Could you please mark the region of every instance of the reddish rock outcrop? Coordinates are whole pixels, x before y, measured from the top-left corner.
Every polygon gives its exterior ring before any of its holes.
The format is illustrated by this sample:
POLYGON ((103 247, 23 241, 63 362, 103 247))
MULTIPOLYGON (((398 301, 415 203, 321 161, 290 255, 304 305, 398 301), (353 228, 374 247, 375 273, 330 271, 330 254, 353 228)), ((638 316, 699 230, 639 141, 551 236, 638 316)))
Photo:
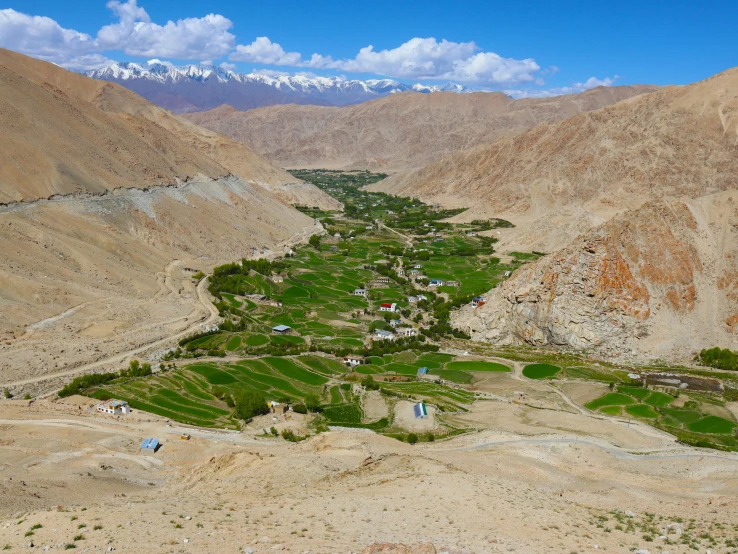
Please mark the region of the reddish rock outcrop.
POLYGON ((557 346, 598 351, 604 354, 643 358, 658 357, 682 358, 701 348, 718 344, 725 346, 733 342, 732 334, 738 330, 738 267, 736 255, 738 244, 735 192, 725 192, 695 200, 665 200, 648 203, 636 210, 617 216, 609 222, 576 239, 570 246, 520 269, 511 278, 489 293, 485 305, 476 309, 465 307, 456 314, 455 323, 481 341, 557 346))

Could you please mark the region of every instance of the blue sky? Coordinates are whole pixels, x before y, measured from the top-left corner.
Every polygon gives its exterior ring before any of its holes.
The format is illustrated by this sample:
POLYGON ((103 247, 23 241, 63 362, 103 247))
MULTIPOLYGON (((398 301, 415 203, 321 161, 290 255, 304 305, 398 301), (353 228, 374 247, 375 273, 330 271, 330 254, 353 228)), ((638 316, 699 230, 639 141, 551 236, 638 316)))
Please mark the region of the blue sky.
POLYGON ((145 0, 107 1, 77 0, 72 3, 44 0, 6 1, 0 12, 0 45, 76 69, 98 66, 112 60, 141 62, 154 57, 179 64, 206 61, 247 72, 251 70, 345 76, 349 78, 386 77, 408 82, 438 83, 453 80, 483 89, 517 91, 519 96, 549 92, 574 92, 599 84, 686 84, 738 65, 738 2, 622 1, 616 3, 588 2, 391 1, 345 2, 318 0, 308 2, 286 1, 149 1, 145 0))

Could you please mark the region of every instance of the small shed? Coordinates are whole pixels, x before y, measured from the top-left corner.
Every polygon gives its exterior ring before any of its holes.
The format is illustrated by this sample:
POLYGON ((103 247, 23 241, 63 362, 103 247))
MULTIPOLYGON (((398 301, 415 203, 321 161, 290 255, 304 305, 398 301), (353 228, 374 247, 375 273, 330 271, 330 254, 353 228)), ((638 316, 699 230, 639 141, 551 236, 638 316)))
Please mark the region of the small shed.
POLYGON ((159 449, 160 445, 158 439, 154 438, 146 438, 141 445, 141 450, 149 452, 154 453, 159 449))
POLYGON ((286 334, 290 332, 292 328, 286 325, 281 324, 272 328, 272 332, 279 334, 286 334))
POLYGON ((428 415, 427 409, 425 403, 422 402, 414 405, 414 413, 416 419, 427 419, 428 415))

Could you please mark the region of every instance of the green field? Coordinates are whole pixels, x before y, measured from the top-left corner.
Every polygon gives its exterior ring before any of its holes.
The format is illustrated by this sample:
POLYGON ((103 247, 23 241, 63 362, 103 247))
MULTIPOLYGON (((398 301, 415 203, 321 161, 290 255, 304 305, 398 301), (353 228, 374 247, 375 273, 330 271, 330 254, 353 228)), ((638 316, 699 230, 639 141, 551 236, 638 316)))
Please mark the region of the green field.
POLYGON ((523 375, 531 379, 544 379, 552 377, 561 371, 560 367, 548 364, 527 364, 522 372, 523 375))
POLYGON ((731 434, 738 425, 733 422, 720 417, 710 415, 699 420, 687 424, 686 426, 689 431, 700 433, 719 434, 731 434))
POLYGON ((720 405, 721 401, 711 397, 690 394, 690 397, 701 398, 701 401, 691 400, 683 408, 673 407, 675 397, 665 393, 642 387, 626 386, 617 387, 617 392, 611 392, 586 404, 587 408, 609 416, 627 416, 645 420, 650 424, 675 435, 682 441, 691 444, 729 450, 738 450, 738 440, 735 436, 735 431, 738 427, 738 423, 724 418, 709 414, 702 410, 703 402, 712 405, 720 405))
POLYGON ((462 371, 477 372, 511 372, 511 367, 499 363, 483 361, 454 361, 448 363, 445 365, 446 369, 462 371))
POLYGON ((603 407, 610 406, 622 406, 635 403, 637 401, 632 397, 624 394, 616 393, 609 393, 586 404, 585 407, 591 410, 596 410, 603 407))

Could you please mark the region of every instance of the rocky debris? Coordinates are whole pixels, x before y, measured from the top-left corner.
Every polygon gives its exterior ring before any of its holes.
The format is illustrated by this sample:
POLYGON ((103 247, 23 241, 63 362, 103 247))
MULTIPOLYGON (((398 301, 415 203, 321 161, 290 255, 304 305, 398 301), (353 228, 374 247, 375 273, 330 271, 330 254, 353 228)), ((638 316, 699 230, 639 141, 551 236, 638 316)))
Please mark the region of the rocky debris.
POLYGON ((415 545, 407 545, 399 543, 374 543, 367 547, 361 552, 364 554, 436 554, 437 550, 432 543, 419 543, 415 545))
POLYGON ((604 355, 643 358, 657 356, 683 358, 707 346, 726 343, 731 330, 730 317, 738 311, 738 278, 734 260, 738 249, 738 235, 733 224, 738 215, 731 191, 693 201, 665 200, 648 203, 639 209, 622 215, 578 238, 568 247, 521 268, 508 280, 487 295, 485 304, 477 308, 465 307, 455 315, 455 324, 476 340, 500 344, 524 344, 596 351, 604 355))

